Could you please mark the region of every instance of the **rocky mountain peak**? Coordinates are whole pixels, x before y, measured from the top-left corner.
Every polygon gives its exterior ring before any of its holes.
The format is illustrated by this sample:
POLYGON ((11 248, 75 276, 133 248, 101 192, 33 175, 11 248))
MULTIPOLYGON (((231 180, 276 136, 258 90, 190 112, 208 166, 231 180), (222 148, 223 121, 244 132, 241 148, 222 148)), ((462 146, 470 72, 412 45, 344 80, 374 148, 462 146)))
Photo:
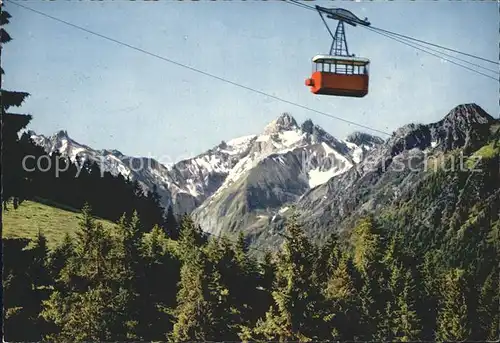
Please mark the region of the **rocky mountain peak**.
POLYGON ((312 120, 310 119, 308 119, 302 123, 301 127, 302 131, 307 132, 305 133, 311 134, 313 133, 314 127, 315 126, 312 120))
POLYGON ((103 155, 109 155, 107 154, 113 155, 117 157, 125 157, 125 155, 121 152, 119 150, 113 149, 104 149, 100 151, 103 155))
POLYGON ((368 146, 372 146, 381 144, 385 141, 383 139, 377 136, 374 136, 367 133, 356 131, 347 136, 346 141, 352 143, 353 143, 359 146, 365 145, 368 146))
POLYGON ((407 151, 416 148, 423 150, 430 148, 436 148, 446 151, 462 148, 472 149, 483 144, 489 135, 489 128, 496 120, 476 104, 472 103, 470 104, 462 104, 455 107, 441 120, 437 122, 429 124, 423 124, 411 123, 398 128, 387 142, 387 145, 391 151, 391 155, 394 156, 406 150, 407 151))
POLYGON ((296 129, 298 129, 298 125, 295 119, 288 113, 283 113, 276 119, 272 121, 265 127, 264 132, 267 133, 272 133, 284 131, 288 131, 296 129))
POLYGON ((473 124, 484 124, 492 122, 495 119, 487 113, 478 105, 474 103, 467 104, 461 104, 452 109, 445 117, 442 122, 450 122, 466 124, 470 125, 473 124))
POLYGON ((62 139, 69 139, 69 136, 66 130, 59 130, 54 136, 55 138, 62 139))
POLYGON ((444 150, 449 150, 463 147, 467 145, 470 149, 474 147, 470 144, 474 141, 479 145, 483 144, 489 133, 489 127, 495 120, 492 116, 485 112, 481 107, 473 103, 468 104, 461 104, 452 109, 441 121, 429 125, 433 136, 433 140, 439 143, 444 150), (471 140, 472 136, 475 138, 471 140))

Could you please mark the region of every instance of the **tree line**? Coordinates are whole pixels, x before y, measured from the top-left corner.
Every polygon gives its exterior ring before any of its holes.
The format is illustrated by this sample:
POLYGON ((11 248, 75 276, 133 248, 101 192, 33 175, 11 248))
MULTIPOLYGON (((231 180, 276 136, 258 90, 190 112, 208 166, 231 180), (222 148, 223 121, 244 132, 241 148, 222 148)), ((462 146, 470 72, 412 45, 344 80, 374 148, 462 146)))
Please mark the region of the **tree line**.
POLYGON ((173 341, 303 341, 336 340, 432 341, 495 340, 499 337, 498 250, 498 227, 486 230, 484 245, 472 250, 446 248, 448 242, 440 241, 420 256, 412 254, 399 231, 386 230, 382 221, 372 217, 361 218, 348 237, 341 239, 335 232, 325 244, 316 246, 292 217, 283 232, 284 244, 278 251, 252 258, 242 234, 234 241, 226 237, 206 237, 186 214, 177 226, 179 234, 174 240, 158 224, 145 233, 137 213, 122 217, 113 228, 106 229, 93 218, 90 206, 85 206, 82 211, 80 227, 74 236, 68 236, 50 252, 42 232, 31 242, 18 239, 4 240, 5 250, 4 259, 5 339, 9 341, 173 341), (463 254, 473 258, 471 262, 461 266, 455 261, 465 261, 463 254))
POLYGON ((92 208, 95 216, 115 222, 125 213, 129 215, 136 211, 141 218, 144 229, 149 231, 155 224, 165 226, 167 230, 174 227, 170 224, 176 221, 171 206, 167 209, 168 217, 164 216, 165 211, 156 186, 148 191, 143 188, 137 180, 132 181, 120 174, 114 175, 108 171, 103 171, 99 164, 89 159, 77 159, 73 162, 56 151, 48 155, 44 148, 35 144, 25 132, 19 140, 20 152, 23 156, 29 156, 33 157, 25 164, 24 178, 21 183, 23 187, 17 195, 20 204, 24 199, 42 199, 56 205, 61 204, 72 209, 81 209, 87 202, 92 208), (40 161, 38 166, 34 165, 35 161, 40 161))

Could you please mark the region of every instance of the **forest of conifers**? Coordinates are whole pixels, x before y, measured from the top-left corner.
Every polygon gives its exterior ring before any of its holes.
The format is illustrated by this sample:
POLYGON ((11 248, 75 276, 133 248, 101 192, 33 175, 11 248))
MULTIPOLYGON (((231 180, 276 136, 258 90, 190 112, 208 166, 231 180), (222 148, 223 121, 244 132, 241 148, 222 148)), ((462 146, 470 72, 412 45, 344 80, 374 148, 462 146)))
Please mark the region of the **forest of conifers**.
MULTIPOLYGON (((52 171, 26 173, 21 162, 25 155, 40 156, 47 152, 33 144, 27 134, 18 137, 32 116, 8 112, 11 107, 20 107, 28 93, 2 89, 2 199, 4 210, 15 211, 24 205, 22 201, 42 199, 81 210, 79 228, 51 249, 42 230, 35 239, 2 238, 3 276, 3 336, 5 341, 81 342, 86 341, 302 341, 351 340, 358 341, 491 341, 499 339, 499 270, 500 242, 498 149, 492 153, 481 175, 471 181, 464 175, 439 171, 429 177, 417 194, 400 208, 389 209, 382 214, 362 217, 340 236, 334 233, 320 245, 293 216, 282 231, 283 245, 266 252, 253 247, 242 237, 215 237, 204 234, 188 215, 176 219, 171 209, 164 210, 155 191, 143 193, 137 183, 100 171, 98 166, 87 161, 78 179, 74 165, 57 177, 52 171), (438 194, 459 189, 461 206, 445 220, 436 217, 431 227, 422 226, 413 220, 417 209, 429 206, 438 194), (483 202, 471 197, 469 189, 489 195, 483 202), (101 226, 96 217, 115 222, 110 228, 101 226), (496 190, 492 196, 484 190, 496 190)), ((2 10, 0 18, 2 26, 9 22, 10 15, 2 10)), ((2 27, 1 45, 12 39, 2 27)), ((52 153, 49 163, 60 157, 52 153)))
POLYGON ((122 217, 113 229, 106 230, 93 219, 90 207, 85 205, 76 239, 68 236, 50 252, 42 232, 27 250, 22 248, 29 242, 21 240, 4 240, 4 272, 6 276, 4 293, 6 317, 4 328, 6 341, 174 341, 269 341, 370 340, 403 341, 436 340, 442 341, 495 340, 499 333, 498 291, 497 228, 479 233, 482 243, 474 248, 446 240, 436 241, 436 237, 429 237, 429 242, 420 242, 417 255, 401 232, 385 232, 382 221, 370 217, 360 219, 350 236, 341 239, 335 234, 321 247, 314 244, 292 219, 284 232, 285 241, 278 253, 262 253, 260 258, 251 258, 242 235, 235 241, 225 238, 207 238, 187 215, 183 217, 174 234, 157 225, 146 233, 137 214, 122 217))

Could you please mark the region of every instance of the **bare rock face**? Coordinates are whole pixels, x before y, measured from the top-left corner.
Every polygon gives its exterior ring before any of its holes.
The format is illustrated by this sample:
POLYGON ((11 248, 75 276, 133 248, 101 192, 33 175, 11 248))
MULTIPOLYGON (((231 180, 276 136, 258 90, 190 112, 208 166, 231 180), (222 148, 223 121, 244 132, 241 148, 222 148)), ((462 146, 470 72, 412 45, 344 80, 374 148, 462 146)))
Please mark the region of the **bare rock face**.
POLYGON ((299 125, 290 114, 284 113, 264 127, 260 134, 254 134, 225 141, 197 156, 166 166, 153 159, 127 156, 116 150, 96 150, 72 140, 66 131, 61 131, 50 137, 30 133, 32 139, 49 152, 58 151, 74 160, 77 156, 99 161, 105 170, 137 181, 147 190, 157 187, 165 207, 172 206, 176 214, 190 213, 203 230, 215 235, 242 232, 256 245, 272 247, 280 241, 279 233, 294 207, 299 215, 299 221, 307 225, 308 233, 317 240, 322 240, 334 230, 343 230, 351 226, 354 219, 365 213, 378 211, 415 192, 428 174, 429 159, 459 150, 465 154, 472 153, 488 142, 491 137, 491 127, 499 123, 476 104, 463 104, 454 108, 439 122, 428 124, 408 124, 398 129, 386 140, 361 132, 354 132, 344 140, 337 139, 309 119, 299 125), (136 162, 141 162, 144 168, 132 168, 136 162))

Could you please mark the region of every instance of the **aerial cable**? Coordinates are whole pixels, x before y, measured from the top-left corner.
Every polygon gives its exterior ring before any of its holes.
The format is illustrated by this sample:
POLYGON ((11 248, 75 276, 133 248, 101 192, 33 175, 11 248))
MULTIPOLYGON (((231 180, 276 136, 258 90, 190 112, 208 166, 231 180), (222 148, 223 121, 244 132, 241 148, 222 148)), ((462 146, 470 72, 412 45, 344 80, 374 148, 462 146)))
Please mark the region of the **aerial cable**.
POLYGON ((312 6, 305 4, 295 0, 282 0, 285 2, 296 5, 300 7, 302 7, 311 10, 316 11, 316 8, 312 6))
POLYGON ((282 0, 296 6, 316 11, 316 9, 314 7, 301 3, 297 1, 291 0, 282 0))
POLYGON ((478 56, 470 54, 453 49, 445 47, 440 45, 427 42, 414 38, 396 33, 390 31, 375 27, 372 27, 373 29, 390 34, 404 38, 422 43, 440 48, 446 50, 465 55, 469 57, 470 57, 482 60, 493 64, 500 65, 500 63, 495 61, 491 60, 478 56))
MULTIPOLYGON (((360 127, 386 135, 391 135, 391 134, 383 131, 350 121, 324 112, 318 111, 302 105, 283 99, 261 91, 251 88, 217 76, 180 63, 155 54, 142 49, 92 31, 47 14, 26 6, 13 2, 10 0, 5 1, 48 18, 88 33, 124 46, 146 54, 177 65, 219 80, 260 94, 310 111, 338 120, 343 121, 349 124, 360 127)), ((206 231, 202 231, 203 234, 216 239, 225 239, 232 243, 237 243, 237 241, 231 239, 229 236, 217 235, 206 231)), ((247 246, 247 250, 255 250, 264 253, 268 253, 270 250, 265 250, 252 246, 247 246)))
MULTIPOLYGON (((491 69, 471 62, 454 56, 428 47, 426 47, 422 44, 417 43, 413 43, 416 45, 429 50, 449 57, 469 64, 482 69, 492 72, 496 74, 500 74, 500 71, 491 69)), ((375 32, 383 35, 385 35, 384 34, 380 32, 375 32)), ((405 41, 404 40, 403 38, 400 42, 401 42, 405 41)))
MULTIPOLYGON (((387 34, 380 32, 375 32, 377 33, 385 36, 389 38, 400 42, 404 44, 412 47, 416 49, 427 53, 439 58, 456 65, 462 67, 471 71, 489 78, 494 80, 498 82, 500 82, 499 78, 486 74, 458 63, 428 51, 424 49, 418 47, 405 41, 398 38, 393 37, 387 34)), ((371 30, 371 28, 367 27, 367 28, 371 30)), ((491 71, 493 70, 487 69, 491 71)))
MULTIPOLYGON (((403 35, 376 27, 370 26, 374 32, 379 31, 376 33, 382 34, 382 32, 390 34, 418 42, 433 46, 438 47, 442 49, 454 52, 485 61, 493 64, 500 65, 500 63, 478 56, 470 54, 446 47, 421 40, 408 36, 403 35)), ((291 4, 296 5, 303 8, 315 11, 318 10, 314 7, 301 3, 296 0, 283 0, 287 3, 291 4)), ((458 57, 452 57, 454 58, 486 70, 493 71, 493 70, 480 66, 471 62, 457 58, 458 57)), ((441 52, 439 52, 447 56, 451 56, 441 52)), ((455 63, 459 66, 463 66, 462 65, 455 63)), ((491 78, 491 76, 487 75, 486 76, 491 78)), ((470 68, 465 68, 470 70, 470 68)), ((485 74, 479 73, 483 75, 485 74)))
POLYGON ((282 102, 337 120, 375 132, 385 135, 390 136, 392 135, 390 133, 361 124, 317 110, 311 108, 259 90, 235 82, 215 75, 175 61, 148 51, 98 33, 77 25, 52 16, 19 3, 14 2, 10 0, 5 1, 48 18, 99 37, 104 39, 132 49, 148 55, 190 70, 221 81, 227 83, 282 102))
MULTIPOLYGON (((222 81, 229 82, 238 86, 246 88, 246 87, 223 79, 187 66, 181 64, 156 55, 135 47, 92 31, 49 15, 38 11, 26 6, 15 3, 10 0, 5 0, 8 2, 31 11, 38 14, 65 24, 84 31, 86 32, 114 42, 147 54, 187 68, 195 71, 203 73, 208 76, 214 77, 222 81)), ((225 239, 232 243, 237 243, 237 241, 233 240, 228 236, 225 236, 221 234, 217 235, 206 231, 202 231, 202 233, 208 236, 218 239, 225 239)), ((265 253, 269 252, 269 250, 264 250, 256 247, 250 246, 245 247, 249 250, 253 250, 265 253)), ((388 133, 367 127, 363 127, 365 128, 385 134, 390 135, 388 133)), ((263 93, 264 95, 276 98, 277 100, 286 101, 270 95, 263 93)), ((320 112, 312 109, 308 109, 321 114, 324 114, 320 112)), ((351 124, 361 126, 361 125, 350 121, 351 124)), ((337 118, 330 116, 334 119, 343 120, 345 119, 337 118)), ((257 91, 252 89, 248 88, 250 90, 257 91)), ((303 107, 307 109, 309 108, 303 107)), ((331 115, 325 114, 329 116, 331 115)))

